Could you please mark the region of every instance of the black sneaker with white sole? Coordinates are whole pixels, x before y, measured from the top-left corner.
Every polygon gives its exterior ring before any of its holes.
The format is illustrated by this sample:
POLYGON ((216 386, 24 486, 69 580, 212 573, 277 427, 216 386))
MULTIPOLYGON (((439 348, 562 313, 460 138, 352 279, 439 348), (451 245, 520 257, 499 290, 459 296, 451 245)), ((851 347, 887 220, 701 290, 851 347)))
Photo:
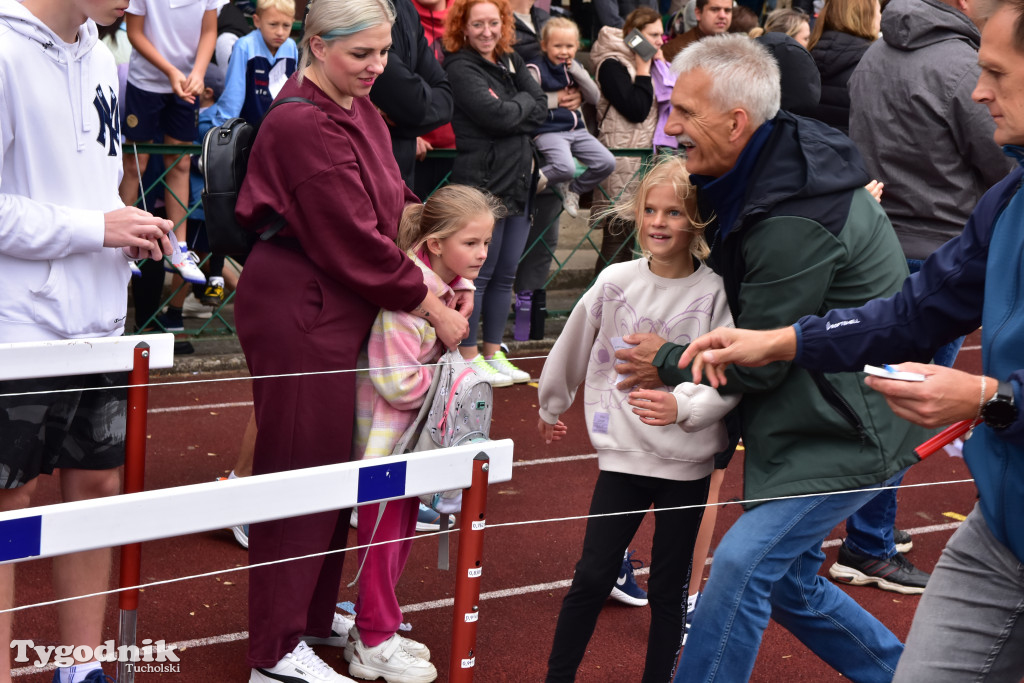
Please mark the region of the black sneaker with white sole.
POLYGON ((839 549, 837 561, 829 569, 828 574, 834 581, 853 585, 876 586, 881 589, 904 594, 922 594, 931 575, 918 569, 900 553, 886 559, 857 554, 850 550, 845 543, 839 549))

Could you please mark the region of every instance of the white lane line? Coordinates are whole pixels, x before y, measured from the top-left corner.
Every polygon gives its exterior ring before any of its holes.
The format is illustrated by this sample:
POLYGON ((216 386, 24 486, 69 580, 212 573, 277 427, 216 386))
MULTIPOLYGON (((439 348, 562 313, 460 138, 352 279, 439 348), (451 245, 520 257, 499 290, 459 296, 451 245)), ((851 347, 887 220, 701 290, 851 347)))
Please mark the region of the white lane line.
MULTIPOLYGON (((524 586, 481 593, 480 601, 520 596, 538 592, 568 588, 571 584, 571 579, 524 586)), ((239 641, 248 639, 248 631, 238 632, 177 642, 172 644, 177 651, 184 653, 189 649, 239 641)), ((401 607, 403 613, 418 612, 452 607, 454 603, 453 597, 441 600, 427 601, 401 607)), ((904 529, 913 536, 955 530, 962 522, 947 523, 904 529)), ((23 667, 11 671, 12 678, 52 670, 53 665, 43 668, 32 666, 23 667)), ((833 539, 824 542, 822 548, 834 547, 842 544, 842 539, 833 539)), ((644 567, 635 571, 636 576, 649 573, 649 567, 644 567)), ((706 565, 711 564, 712 557, 706 560, 706 565)), ((596 457, 597 456, 574 456, 578 458, 596 457)), ((534 461, 526 464, 533 464, 540 461, 534 461)))

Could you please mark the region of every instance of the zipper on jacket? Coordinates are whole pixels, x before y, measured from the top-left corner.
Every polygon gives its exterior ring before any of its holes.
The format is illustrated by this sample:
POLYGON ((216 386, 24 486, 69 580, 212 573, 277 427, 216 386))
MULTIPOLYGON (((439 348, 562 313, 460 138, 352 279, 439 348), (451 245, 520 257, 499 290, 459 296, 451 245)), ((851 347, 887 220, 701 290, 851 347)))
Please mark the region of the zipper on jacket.
POLYGON ((825 378, 823 373, 819 371, 808 371, 823 398, 848 424, 855 429, 859 437, 861 447, 865 446, 867 442, 867 433, 863 423, 853 408, 831 383, 825 378))

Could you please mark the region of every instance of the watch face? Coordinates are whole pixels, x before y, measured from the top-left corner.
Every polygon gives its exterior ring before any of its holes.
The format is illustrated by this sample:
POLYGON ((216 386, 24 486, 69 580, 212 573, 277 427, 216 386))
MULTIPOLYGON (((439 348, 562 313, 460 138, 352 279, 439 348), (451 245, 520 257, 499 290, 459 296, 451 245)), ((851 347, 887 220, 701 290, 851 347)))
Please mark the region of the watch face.
POLYGON ((1012 402, 1001 397, 997 397, 989 401, 984 407, 982 414, 984 421, 991 427, 997 429, 1001 429, 1005 428, 1014 422, 1017 417, 1017 408, 1012 402))

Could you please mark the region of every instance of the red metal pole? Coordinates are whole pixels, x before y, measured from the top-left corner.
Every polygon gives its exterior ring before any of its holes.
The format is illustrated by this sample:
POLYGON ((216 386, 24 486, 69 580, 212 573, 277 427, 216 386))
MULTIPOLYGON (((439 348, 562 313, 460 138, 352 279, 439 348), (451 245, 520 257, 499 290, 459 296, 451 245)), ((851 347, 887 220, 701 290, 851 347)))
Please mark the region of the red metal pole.
MULTIPOLYGON (((133 368, 130 373, 127 400, 127 417, 125 441, 124 494, 144 491, 144 478, 147 429, 149 368, 150 346, 145 342, 141 342, 135 347, 133 368)), ((138 588, 121 592, 119 598, 120 615, 119 642, 121 646, 136 645, 137 610, 139 599, 138 588)), ((141 543, 133 543, 121 547, 119 582, 121 588, 139 585, 141 576, 141 543)), ((123 683, 133 683, 135 671, 123 661, 118 664, 118 682, 123 683)))
POLYGON ((482 559, 489 462, 489 457, 481 451, 474 459, 471 486, 463 491, 461 524, 460 529, 452 634, 452 644, 448 679, 450 683, 472 683, 476 658, 475 648, 479 613, 480 582, 482 571, 482 559))

